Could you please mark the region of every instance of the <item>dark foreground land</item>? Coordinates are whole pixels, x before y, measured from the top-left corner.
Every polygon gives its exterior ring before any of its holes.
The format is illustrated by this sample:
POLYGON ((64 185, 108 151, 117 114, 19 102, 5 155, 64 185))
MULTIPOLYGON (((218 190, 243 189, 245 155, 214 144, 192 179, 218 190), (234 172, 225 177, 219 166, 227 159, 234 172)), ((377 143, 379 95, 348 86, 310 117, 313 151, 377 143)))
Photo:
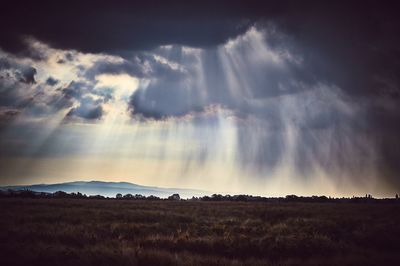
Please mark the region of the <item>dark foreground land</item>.
POLYGON ((400 205, 395 203, 386 204, 318 203, 209 202, 167 201, 146 201, 78 199, 27 199, 9 198, 0 200, 0 265, 270 265, 301 265, 305 264, 330 265, 400 265, 400 205))

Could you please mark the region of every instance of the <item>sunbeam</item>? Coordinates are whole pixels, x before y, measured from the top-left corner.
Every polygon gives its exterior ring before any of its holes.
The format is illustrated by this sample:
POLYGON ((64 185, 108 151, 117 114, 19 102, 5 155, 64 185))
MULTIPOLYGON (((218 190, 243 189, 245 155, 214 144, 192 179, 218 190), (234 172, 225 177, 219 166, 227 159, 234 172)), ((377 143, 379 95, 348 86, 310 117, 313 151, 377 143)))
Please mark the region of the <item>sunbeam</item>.
MULTIPOLYGON (((20 175, 22 182, 41 182, 54 179, 65 181, 72 177, 78 180, 83 179, 135 181, 149 185, 189 187, 224 193, 244 193, 277 196, 287 194, 311 195, 315 193, 339 196, 347 196, 368 191, 382 196, 393 192, 388 182, 381 182, 380 157, 377 140, 369 135, 370 127, 368 119, 369 105, 346 93, 339 86, 311 77, 303 58, 290 43, 290 39, 270 25, 266 28, 250 27, 242 34, 214 47, 194 48, 179 44, 161 45, 146 53, 136 52, 129 55, 129 59, 103 54, 90 54, 53 48, 34 39, 27 41, 33 50, 39 50, 46 55, 44 60, 21 59, 1 52, 8 67, 3 72, 15 78, 6 81, 18 87, 17 93, 29 100, 2 132, 3 164, 9 164, 4 173, 11 176, 1 182, 9 183, 20 175), (33 65, 36 75, 30 86, 18 80, 19 75, 25 75, 27 79, 32 71, 27 65, 33 65), (273 42, 277 36, 285 45, 277 47, 273 42), (11 151, 14 157, 6 158, 11 151)), ((17 94, 9 93, 9 97, 19 98, 17 94)))

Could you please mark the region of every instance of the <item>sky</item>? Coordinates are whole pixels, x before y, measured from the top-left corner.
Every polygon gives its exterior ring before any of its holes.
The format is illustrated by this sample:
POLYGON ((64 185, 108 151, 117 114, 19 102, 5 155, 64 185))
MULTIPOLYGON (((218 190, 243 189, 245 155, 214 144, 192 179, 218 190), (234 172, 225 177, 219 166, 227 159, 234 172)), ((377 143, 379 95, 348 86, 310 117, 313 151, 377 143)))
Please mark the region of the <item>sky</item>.
POLYGON ((16 1, 1 6, 0 18, 0 185, 54 183, 83 180, 124 181, 146 185, 198 189, 221 193, 283 196, 288 194, 346 196, 371 194, 380 197, 388 197, 400 192, 400 24, 395 1, 153 1, 16 1))

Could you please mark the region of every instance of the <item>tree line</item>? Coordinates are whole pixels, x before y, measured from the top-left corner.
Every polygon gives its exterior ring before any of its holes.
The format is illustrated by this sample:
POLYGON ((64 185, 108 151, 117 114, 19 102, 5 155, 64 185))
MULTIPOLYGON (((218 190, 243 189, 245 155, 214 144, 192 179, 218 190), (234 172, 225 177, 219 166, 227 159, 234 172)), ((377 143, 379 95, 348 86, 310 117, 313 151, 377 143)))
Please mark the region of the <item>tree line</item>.
POLYGON ((100 195, 88 195, 77 192, 68 193, 63 191, 58 191, 53 193, 45 192, 38 192, 30 190, 13 190, 10 189, 6 190, 0 190, 0 198, 16 197, 21 198, 60 198, 83 199, 98 199, 137 200, 162 201, 168 200, 171 201, 219 201, 254 202, 273 202, 277 203, 282 202, 298 202, 302 203, 309 202, 346 202, 357 203, 400 202, 399 197, 397 193, 393 198, 384 198, 378 199, 373 197, 369 193, 362 197, 343 197, 339 198, 323 196, 306 196, 288 195, 284 197, 267 197, 248 195, 228 195, 214 194, 210 196, 194 197, 187 199, 181 199, 180 194, 173 194, 165 199, 154 195, 146 196, 139 194, 124 194, 119 193, 114 197, 107 197, 100 195))

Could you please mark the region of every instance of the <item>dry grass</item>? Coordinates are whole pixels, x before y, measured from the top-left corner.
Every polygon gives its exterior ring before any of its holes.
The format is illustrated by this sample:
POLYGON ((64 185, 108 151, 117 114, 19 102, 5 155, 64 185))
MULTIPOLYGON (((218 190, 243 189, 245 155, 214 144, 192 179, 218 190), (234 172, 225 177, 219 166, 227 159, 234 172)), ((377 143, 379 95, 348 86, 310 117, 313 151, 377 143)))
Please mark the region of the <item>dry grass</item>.
POLYGON ((269 203, 153 201, 95 200, 59 199, 0 199, 1 218, 0 223, 0 257, 2 265, 270 265, 322 264, 327 265, 384 265, 400 263, 400 204, 367 204, 295 203, 273 204, 269 203))

